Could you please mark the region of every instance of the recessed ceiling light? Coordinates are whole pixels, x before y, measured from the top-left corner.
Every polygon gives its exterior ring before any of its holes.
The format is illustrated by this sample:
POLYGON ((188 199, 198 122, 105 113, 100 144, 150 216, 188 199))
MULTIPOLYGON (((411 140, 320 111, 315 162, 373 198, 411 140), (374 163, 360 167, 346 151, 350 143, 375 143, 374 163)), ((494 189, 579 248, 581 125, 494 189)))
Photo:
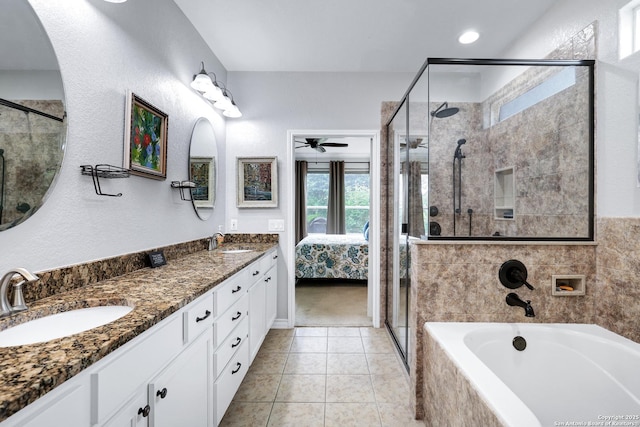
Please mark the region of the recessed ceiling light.
POLYGON ((471 30, 464 32, 458 39, 459 43, 464 44, 469 44, 473 43, 478 40, 479 36, 479 33, 475 31, 471 30))
POLYGON ((104 0, 104 1, 112 3, 123 3, 127 1, 128 0, 104 0))

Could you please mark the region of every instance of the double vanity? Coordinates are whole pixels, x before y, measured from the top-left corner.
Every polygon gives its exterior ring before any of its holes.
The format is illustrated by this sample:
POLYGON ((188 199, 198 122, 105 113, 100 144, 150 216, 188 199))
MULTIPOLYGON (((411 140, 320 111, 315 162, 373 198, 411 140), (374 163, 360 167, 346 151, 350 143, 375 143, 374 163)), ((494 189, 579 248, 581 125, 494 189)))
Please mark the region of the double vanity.
POLYGON ((146 268, 67 292, 54 295, 32 303, 27 311, 0 321, 0 330, 43 316, 85 308, 110 306, 132 308, 129 312, 110 322, 79 333, 38 343, 3 347, 0 351, 0 426, 174 426, 178 425, 211 426, 219 424, 276 316, 277 290, 277 243, 252 243, 241 246, 245 251, 224 246, 212 251, 199 251, 172 261, 159 268, 146 268))

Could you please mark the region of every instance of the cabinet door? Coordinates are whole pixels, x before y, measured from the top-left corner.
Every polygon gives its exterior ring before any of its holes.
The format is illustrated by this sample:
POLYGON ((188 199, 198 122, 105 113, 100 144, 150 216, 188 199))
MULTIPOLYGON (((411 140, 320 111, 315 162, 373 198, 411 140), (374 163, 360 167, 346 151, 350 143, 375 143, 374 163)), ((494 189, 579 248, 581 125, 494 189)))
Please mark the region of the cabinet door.
POLYGON ((149 384, 149 402, 151 406, 150 427, 173 427, 178 426, 201 427, 211 427, 213 415, 211 405, 212 400, 211 393, 213 380, 211 376, 211 362, 212 358, 211 339, 211 334, 203 334, 183 352, 161 373, 149 384))
POLYGON ((119 408, 115 415, 104 424, 104 427, 147 427, 151 409, 148 403, 147 392, 146 387, 140 387, 139 391, 134 394, 134 395, 123 407, 119 408))
POLYGON ((255 357, 264 338, 266 331, 266 283, 264 280, 264 275, 249 289, 249 329, 250 361, 252 362, 255 357))
POLYGON ((55 389, 0 424, 4 426, 21 427, 48 427, 52 426, 81 427, 89 425, 89 388, 88 379, 83 378, 73 378, 59 388, 55 389))
POLYGON ((278 270, 276 264, 265 274, 266 288, 266 329, 265 334, 270 329, 277 316, 277 299, 278 277, 278 270))

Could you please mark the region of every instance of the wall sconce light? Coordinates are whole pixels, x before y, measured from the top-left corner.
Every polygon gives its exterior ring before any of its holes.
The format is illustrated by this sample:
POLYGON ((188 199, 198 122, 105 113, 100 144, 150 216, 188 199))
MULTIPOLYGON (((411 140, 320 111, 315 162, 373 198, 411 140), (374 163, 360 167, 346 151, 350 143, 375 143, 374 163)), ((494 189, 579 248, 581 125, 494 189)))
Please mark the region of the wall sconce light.
POLYGON ((214 108, 223 109, 223 115, 230 118, 237 118, 242 116, 242 114, 233 100, 232 96, 229 96, 230 92, 225 87, 221 87, 221 83, 218 83, 215 73, 207 73, 204 67, 204 63, 201 61, 201 71, 195 75, 190 85, 193 89, 197 91, 206 99, 213 103, 214 108), (213 74, 214 78, 213 81, 209 75, 209 74, 213 74))

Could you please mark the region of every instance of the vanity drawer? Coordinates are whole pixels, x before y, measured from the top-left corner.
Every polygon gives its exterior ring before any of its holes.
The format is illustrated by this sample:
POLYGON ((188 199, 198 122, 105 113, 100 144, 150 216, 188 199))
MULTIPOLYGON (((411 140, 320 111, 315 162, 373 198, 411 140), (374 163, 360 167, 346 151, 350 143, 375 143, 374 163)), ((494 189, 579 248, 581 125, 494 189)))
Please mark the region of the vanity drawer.
POLYGON ((117 356, 99 370, 91 375, 91 387, 92 411, 91 418, 93 424, 104 422, 116 410, 122 406, 132 393, 172 360, 183 348, 183 324, 180 316, 173 316, 167 319, 167 323, 161 324, 144 333, 121 348, 117 356))
POLYGON ((218 316, 224 312, 236 301, 246 294, 248 288, 252 281, 248 279, 248 272, 246 268, 225 281, 224 283, 215 288, 213 295, 214 295, 214 316, 218 316))
POLYGON ((214 355, 214 378, 218 378, 221 374, 224 368, 239 349, 242 344, 247 341, 249 328, 248 318, 244 317, 241 322, 218 348, 214 355))
POLYGON ((183 313, 183 330, 184 342, 187 343, 191 341, 211 326, 213 322, 213 293, 209 293, 206 295, 201 297, 189 305, 190 308, 183 313))
POLYGON ((224 369, 223 372, 214 384, 214 394, 216 402, 215 409, 215 422, 218 426, 249 368, 249 347, 246 340, 240 347, 234 356, 224 369))
POLYGON ((247 318, 249 302, 247 295, 245 291, 242 298, 215 320, 213 328, 213 348, 216 349, 243 320, 246 316, 247 318))

